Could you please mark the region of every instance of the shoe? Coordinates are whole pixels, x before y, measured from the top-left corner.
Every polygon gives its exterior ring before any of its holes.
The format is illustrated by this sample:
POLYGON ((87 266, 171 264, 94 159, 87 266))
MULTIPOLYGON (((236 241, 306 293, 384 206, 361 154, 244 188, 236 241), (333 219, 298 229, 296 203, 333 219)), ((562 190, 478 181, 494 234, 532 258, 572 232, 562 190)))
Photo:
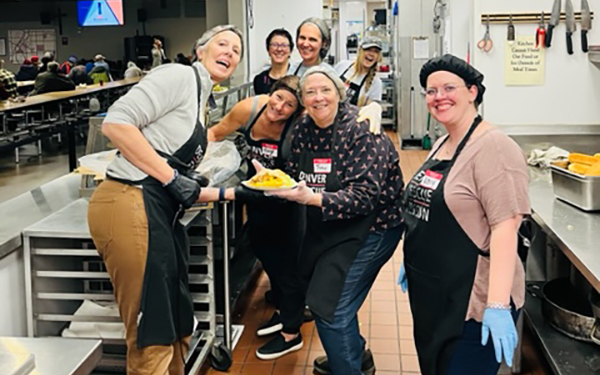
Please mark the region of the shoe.
POLYGON ((310 322, 314 320, 314 317, 311 311, 308 306, 305 306, 305 308, 303 314, 303 321, 306 322, 310 322))
MULTIPOLYGON (((375 365, 372 353, 369 348, 364 352, 362 360, 361 371, 367 375, 371 375, 375 373, 375 365)), ((331 375, 331 369, 326 356, 320 356, 315 359, 313 365, 314 373, 322 375, 331 375)))
POLYGON ((256 352, 256 356, 260 359, 265 360, 272 360, 280 357, 286 354, 296 351, 300 350, 303 346, 302 338, 300 332, 297 337, 291 340, 286 342, 283 335, 279 334, 271 340, 266 343, 262 346, 258 348, 256 352))
POLYGON ((270 320, 266 323, 260 326, 257 332, 257 336, 261 337, 276 333, 283 329, 283 325, 280 316, 278 312, 274 312, 270 320))

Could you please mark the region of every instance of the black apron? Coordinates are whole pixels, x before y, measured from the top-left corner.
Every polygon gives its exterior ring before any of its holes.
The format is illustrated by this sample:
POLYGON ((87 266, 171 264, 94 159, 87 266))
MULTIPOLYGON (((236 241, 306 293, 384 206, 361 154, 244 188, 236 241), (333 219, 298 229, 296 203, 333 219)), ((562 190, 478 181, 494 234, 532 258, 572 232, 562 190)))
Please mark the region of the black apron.
MULTIPOLYGON (((189 242, 186 231, 179 220, 184 211, 180 204, 168 193, 159 181, 149 176, 141 181, 130 181, 112 178, 120 182, 142 186, 145 209, 148 220, 148 250, 138 320, 137 345, 141 348, 154 345, 169 345, 176 341, 193 334, 194 308, 189 288, 188 272, 189 258, 189 242)), ((207 146, 207 132, 200 120, 200 113, 204 111, 199 108, 193 135, 172 156, 159 151, 160 155, 166 158, 170 166, 185 174, 195 169, 201 161, 207 146)), ((199 106, 201 93, 201 82, 197 69, 192 67, 196 76, 199 106)))
MULTIPOLYGON (((349 219, 322 221, 322 207, 306 206, 307 215, 306 231, 302 251, 300 255, 300 268, 301 276, 308 285, 306 303, 315 314, 327 321, 332 321, 346 279, 346 275, 358 252, 363 245, 375 220, 375 213, 365 216, 359 216, 349 219)), ((300 155, 299 164, 299 180, 305 181, 307 185, 317 192, 335 192, 344 188, 338 176, 333 152, 315 152, 305 148, 300 155)), ((337 137, 337 124, 340 118, 340 110, 333 125, 331 151, 335 148, 337 137)))
POLYGON ((414 323, 415 341, 422 375, 445 375, 456 344, 462 336, 464 324, 475 275, 479 255, 488 256, 477 247, 461 227, 446 204, 444 197, 445 184, 452 167, 474 131, 482 120, 478 115, 461 142, 451 160, 438 160, 432 159, 445 141, 435 150, 411 180, 404 193, 404 219, 407 228, 404 243, 404 256, 409 292, 409 297, 414 323))
POLYGON ((346 94, 346 101, 354 105, 358 105, 359 98, 360 96, 360 92, 366 81, 368 75, 367 73, 361 82, 360 85, 358 85, 348 80, 345 75, 353 65, 352 64, 344 71, 340 77, 345 84, 347 89, 346 94))

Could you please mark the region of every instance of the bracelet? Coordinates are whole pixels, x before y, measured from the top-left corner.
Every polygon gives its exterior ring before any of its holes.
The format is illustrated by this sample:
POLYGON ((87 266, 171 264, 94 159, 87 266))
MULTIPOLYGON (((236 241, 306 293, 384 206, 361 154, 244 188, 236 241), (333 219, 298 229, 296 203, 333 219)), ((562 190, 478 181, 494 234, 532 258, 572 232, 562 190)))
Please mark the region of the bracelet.
POLYGON ((226 189, 224 187, 220 187, 219 190, 219 196, 218 200, 221 202, 225 200, 225 193, 226 189))
POLYGON ((162 185, 164 187, 168 186, 170 184, 178 177, 179 173, 177 169, 173 169, 173 171, 174 173, 172 178, 167 182, 162 185))
POLYGON ((498 302, 488 302, 486 305, 486 309, 506 310, 511 310, 511 306, 509 305, 498 302))

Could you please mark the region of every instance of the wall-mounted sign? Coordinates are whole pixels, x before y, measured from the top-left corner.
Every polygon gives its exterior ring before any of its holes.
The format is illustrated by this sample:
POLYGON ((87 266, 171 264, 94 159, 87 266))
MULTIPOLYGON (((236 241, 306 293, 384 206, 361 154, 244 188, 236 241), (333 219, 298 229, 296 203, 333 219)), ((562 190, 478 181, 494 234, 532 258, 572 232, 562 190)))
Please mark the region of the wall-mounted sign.
POLYGON ((429 37, 413 37, 412 42, 413 40, 413 59, 424 59, 428 60, 430 58, 429 43, 429 37))
POLYGON ((535 36, 517 36, 514 42, 506 42, 505 53, 505 85, 509 86, 528 85, 544 85, 545 73, 545 51, 541 46, 535 47, 535 36))

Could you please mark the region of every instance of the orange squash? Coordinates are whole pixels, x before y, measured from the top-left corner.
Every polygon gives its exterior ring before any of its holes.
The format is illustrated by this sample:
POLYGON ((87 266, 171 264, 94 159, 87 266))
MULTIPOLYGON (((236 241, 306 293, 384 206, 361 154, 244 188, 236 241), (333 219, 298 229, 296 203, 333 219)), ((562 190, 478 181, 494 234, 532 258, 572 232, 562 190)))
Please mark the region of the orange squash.
POLYGON ((568 170, 574 173, 580 174, 581 175, 585 175, 588 170, 591 167, 586 165, 576 163, 572 163, 568 165, 568 170))
POLYGON ((576 164, 580 164, 590 166, 598 162, 600 162, 600 158, 597 158, 593 156, 579 153, 570 153, 568 159, 570 163, 576 164))
POLYGON ((589 168, 585 173, 586 176, 590 176, 594 177, 596 176, 600 176, 600 162, 598 162, 596 163, 590 167, 589 168))

